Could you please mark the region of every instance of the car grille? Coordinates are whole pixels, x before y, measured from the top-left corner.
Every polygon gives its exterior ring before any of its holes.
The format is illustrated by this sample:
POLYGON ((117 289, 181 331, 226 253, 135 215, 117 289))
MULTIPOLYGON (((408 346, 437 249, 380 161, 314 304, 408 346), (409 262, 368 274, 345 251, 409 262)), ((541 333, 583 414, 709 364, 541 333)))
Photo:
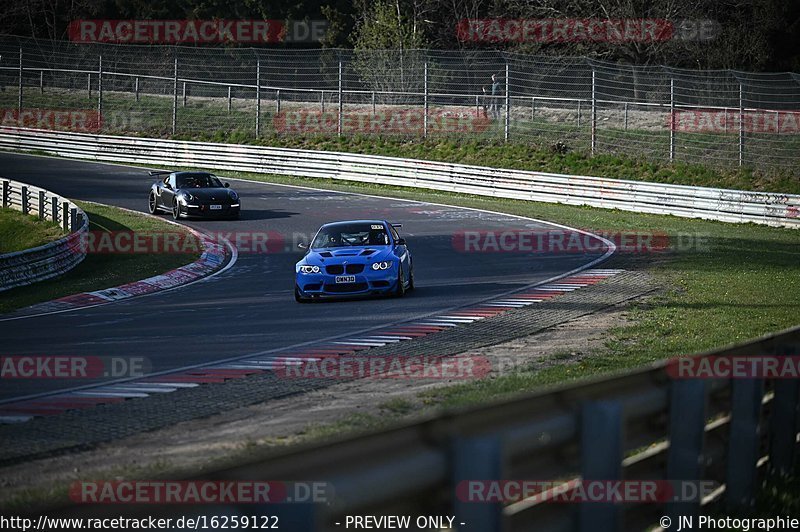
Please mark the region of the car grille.
POLYGON ((347 284, 325 284, 325 291, 333 293, 337 293, 358 292, 367 290, 369 284, 365 283, 349 283, 347 284))
POLYGON ((330 265, 326 267, 326 273, 333 275, 339 275, 344 273, 351 274, 358 274, 363 272, 365 265, 363 264, 349 264, 345 266, 341 265, 330 265))

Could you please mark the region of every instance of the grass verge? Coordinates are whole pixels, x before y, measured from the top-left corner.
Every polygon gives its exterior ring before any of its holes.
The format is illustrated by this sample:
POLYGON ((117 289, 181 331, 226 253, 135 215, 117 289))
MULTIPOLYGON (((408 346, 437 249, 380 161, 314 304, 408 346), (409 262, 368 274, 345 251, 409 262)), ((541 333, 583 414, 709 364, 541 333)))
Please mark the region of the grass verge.
POLYGON ((50 221, 40 219, 36 216, 23 214, 22 212, 11 209, 0 209, 0 254, 15 252, 40 246, 56 240, 65 234, 63 230, 57 224, 50 221))
MULTIPOLYGON (((77 293, 107 288, 157 275, 189 263, 198 258, 200 254, 186 253, 174 254, 162 253, 89 253, 85 260, 68 273, 60 277, 7 291, 0 300, 0 313, 6 312, 77 293)), ((130 231, 140 233, 171 232, 181 232, 191 235, 181 228, 152 216, 138 214, 112 207, 80 202, 75 202, 88 214, 90 221, 90 231, 105 232, 130 231)))

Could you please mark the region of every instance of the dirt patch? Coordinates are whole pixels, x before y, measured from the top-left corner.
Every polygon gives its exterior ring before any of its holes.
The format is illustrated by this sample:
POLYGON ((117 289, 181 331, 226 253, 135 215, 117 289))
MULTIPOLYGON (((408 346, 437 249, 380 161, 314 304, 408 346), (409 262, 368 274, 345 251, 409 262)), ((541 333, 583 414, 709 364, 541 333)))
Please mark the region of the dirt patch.
MULTIPOLYGON (((284 445, 306 439, 308 431, 361 414, 394 420, 420 414, 418 393, 457 382, 387 379, 363 379, 339 384, 319 390, 238 409, 219 415, 180 423, 168 428, 138 435, 102 445, 92 450, 10 466, 0 470, 0 506, 27 493, 48 493, 55 486, 63 486, 75 480, 165 476, 168 471, 192 470, 195 474, 218 463, 222 459, 245 452, 249 449, 284 445)), ((544 367, 580 360, 602 344, 610 328, 623 325, 627 322, 624 304, 561 324, 540 333, 484 348, 473 350, 464 354, 485 357, 492 361, 492 372, 487 378, 520 366, 544 367)))

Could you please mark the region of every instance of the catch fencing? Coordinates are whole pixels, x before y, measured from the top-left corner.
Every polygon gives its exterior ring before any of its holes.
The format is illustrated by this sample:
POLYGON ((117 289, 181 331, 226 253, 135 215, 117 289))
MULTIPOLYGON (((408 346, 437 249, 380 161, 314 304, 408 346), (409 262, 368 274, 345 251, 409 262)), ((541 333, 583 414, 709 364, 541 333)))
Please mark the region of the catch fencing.
POLYGON ((635 66, 574 57, 558 58, 509 53, 492 50, 314 50, 85 44, 0 37, 0 105, 4 125, 39 127, 53 117, 40 111, 66 110, 95 113, 88 119, 66 120, 61 128, 100 133, 132 133, 154 135, 199 135, 204 138, 304 135, 375 135, 485 141, 503 140, 549 147, 562 153, 574 150, 595 154, 623 154, 659 161, 698 162, 721 167, 739 166, 796 171, 800 162, 800 74, 686 70, 660 66, 635 66))
POLYGON ((26 215, 35 215, 40 219, 52 221, 60 225, 67 235, 57 240, 38 247, 0 255, 0 292, 58 276, 77 266, 85 257, 86 253, 80 244, 81 238, 87 234, 89 225, 88 218, 82 209, 70 201, 44 189, 0 177, 1 192, 0 197, 2 208, 10 208, 20 211, 26 215))

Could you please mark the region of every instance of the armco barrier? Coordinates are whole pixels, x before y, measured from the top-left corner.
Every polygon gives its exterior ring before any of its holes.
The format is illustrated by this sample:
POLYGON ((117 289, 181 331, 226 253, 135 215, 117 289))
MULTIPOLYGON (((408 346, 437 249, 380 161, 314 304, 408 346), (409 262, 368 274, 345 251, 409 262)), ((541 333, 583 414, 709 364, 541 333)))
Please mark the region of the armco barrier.
POLYGON ((58 276, 72 269, 86 257, 79 242, 88 231, 89 221, 85 213, 76 205, 70 201, 44 189, 0 177, 2 207, 15 209, 27 214, 37 215, 41 218, 58 223, 69 234, 53 242, 34 248, 0 255, 0 292, 58 276))
MULTIPOLYGON (((450 412, 416 422, 340 440, 307 445, 292 450, 241 460, 237 466, 205 471, 193 480, 321 481, 329 484, 330 500, 316 504, 287 503, 262 506, 238 502, 213 506, 177 504, 78 504, 40 509, 50 516, 89 517, 174 517, 209 513, 221 519, 254 514, 281 516, 280 527, 299 532, 344 530, 346 515, 455 515, 455 530, 488 532, 559 531, 603 532, 649 530, 667 515, 677 530, 678 516, 694 516, 716 512, 733 515, 750 507, 765 474, 793 474, 798 450, 798 378, 765 379, 753 374, 753 378, 677 378, 674 362, 662 361, 618 375, 570 384, 508 400, 450 412), (530 480, 564 485, 576 478, 602 481, 633 480, 685 482, 687 487, 707 482, 702 498, 687 490, 672 497, 614 504, 591 502, 555 503, 534 497, 507 504, 465 501, 459 486, 466 480, 530 480)), ((800 353, 800 326, 763 338, 694 357, 696 368, 704 357, 771 357, 796 360, 800 353)))
POLYGON ((42 150, 56 155, 92 160, 142 164, 213 169, 336 179, 430 189, 515 199, 619 209, 630 211, 733 222, 750 222, 767 225, 800 228, 800 195, 730 190, 504 169, 349 153, 286 149, 256 146, 97 135, 32 129, 1 127, 0 132, 0 149, 29 151, 42 150))

